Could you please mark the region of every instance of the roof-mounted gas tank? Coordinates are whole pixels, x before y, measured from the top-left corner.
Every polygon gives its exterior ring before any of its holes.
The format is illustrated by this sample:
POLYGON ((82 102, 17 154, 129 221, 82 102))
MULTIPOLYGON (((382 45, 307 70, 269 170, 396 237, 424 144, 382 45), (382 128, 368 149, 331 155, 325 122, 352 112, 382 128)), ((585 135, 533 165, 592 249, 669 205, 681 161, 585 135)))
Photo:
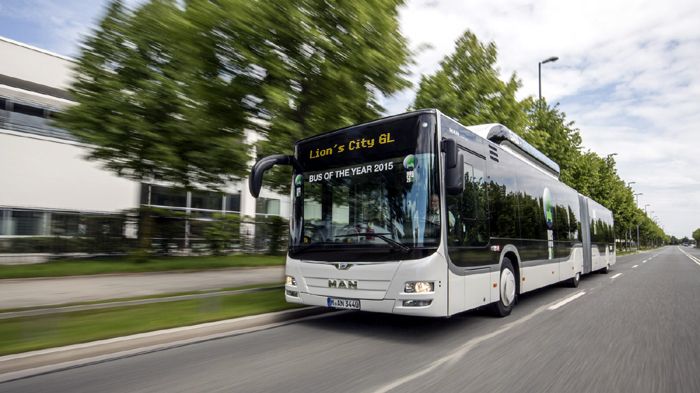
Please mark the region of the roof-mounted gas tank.
POLYGON ((494 143, 511 148, 514 152, 546 172, 558 178, 560 174, 560 168, 558 164, 546 156, 515 133, 501 124, 496 123, 494 124, 486 124, 466 127, 470 130, 494 143))

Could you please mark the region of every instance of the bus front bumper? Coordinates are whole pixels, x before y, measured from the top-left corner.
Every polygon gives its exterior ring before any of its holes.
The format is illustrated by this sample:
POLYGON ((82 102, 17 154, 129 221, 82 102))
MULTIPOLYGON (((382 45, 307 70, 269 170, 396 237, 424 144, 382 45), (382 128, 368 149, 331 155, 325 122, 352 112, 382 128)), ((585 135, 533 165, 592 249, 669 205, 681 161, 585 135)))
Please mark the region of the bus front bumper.
MULTIPOLYGON (((377 300, 359 299, 360 305, 360 311, 387 313, 416 316, 437 317, 444 317, 446 315, 443 309, 433 302, 431 304, 423 306, 404 306, 405 299, 385 299, 377 300)), ((297 296, 291 296, 286 293, 285 296, 286 301, 290 303, 296 303, 315 306, 328 307, 328 296, 316 295, 301 292, 297 292, 297 296)), ((428 297, 421 296, 421 298, 428 299, 428 297)), ((412 296, 413 300, 417 298, 412 296)))

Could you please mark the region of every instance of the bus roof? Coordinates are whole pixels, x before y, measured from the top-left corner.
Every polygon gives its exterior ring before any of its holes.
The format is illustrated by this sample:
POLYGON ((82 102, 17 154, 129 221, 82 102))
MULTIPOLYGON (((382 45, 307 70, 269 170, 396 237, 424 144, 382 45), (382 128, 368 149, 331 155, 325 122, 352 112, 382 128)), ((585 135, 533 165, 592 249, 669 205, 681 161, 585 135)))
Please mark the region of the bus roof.
MULTIPOLYGON (((513 148, 525 159, 549 173, 558 178, 560 174, 560 169, 559 165, 502 124, 494 123, 478 125, 463 126, 475 134, 493 143, 513 148)), ((362 126, 366 126, 391 120, 396 120, 408 117, 424 114, 440 114, 444 116, 449 117, 436 108, 426 108, 390 116, 363 123, 355 124, 298 140, 296 144, 303 143, 314 139, 328 136, 334 133, 340 133, 352 128, 362 126)), ((458 123, 455 119, 451 119, 458 123)))
POLYGON ((560 166, 544 154, 531 145, 521 137, 511 130, 500 124, 497 123, 493 124, 488 124, 466 127, 480 135, 486 131, 485 139, 500 145, 505 145, 516 149, 527 158, 531 160, 535 160, 537 164, 557 177, 560 175, 560 166))

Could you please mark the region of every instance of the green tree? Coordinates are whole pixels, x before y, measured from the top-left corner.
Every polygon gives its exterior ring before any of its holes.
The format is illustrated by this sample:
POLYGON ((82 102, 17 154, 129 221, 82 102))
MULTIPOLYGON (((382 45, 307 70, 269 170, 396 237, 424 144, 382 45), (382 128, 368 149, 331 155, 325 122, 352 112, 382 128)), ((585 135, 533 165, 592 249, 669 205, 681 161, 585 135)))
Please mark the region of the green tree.
MULTIPOLYGON (((217 38, 204 12, 197 9, 181 7, 177 0, 155 0, 147 2, 134 11, 127 9, 120 0, 110 3, 105 15, 94 32, 85 41, 76 65, 76 80, 70 91, 77 104, 58 117, 58 125, 69 130, 82 141, 93 146, 87 158, 99 160, 119 175, 140 181, 155 178, 190 187, 194 184, 217 186, 246 170, 248 148, 240 142, 249 123, 247 97, 254 92, 257 80, 252 76, 235 70, 250 66, 247 58, 214 51, 217 38)), ((246 40, 237 43, 243 47, 246 40)))
POLYGON ((571 170, 581 155, 581 146, 582 140, 579 129, 575 127, 574 122, 566 119, 566 114, 558 109, 558 104, 551 108, 544 99, 538 101, 531 100, 527 109, 528 125, 521 135, 525 140, 560 165, 562 172, 562 181, 569 183, 574 180, 570 176, 571 170))
POLYGON ((695 239, 696 243, 696 248, 700 248, 700 228, 697 228, 692 234, 693 239, 695 239))
MULTIPOLYGON (((247 130, 257 130, 267 138, 259 144, 259 154, 290 153, 295 140, 327 130, 377 117, 382 110, 378 98, 408 86, 406 68, 410 54, 398 27, 398 8, 403 0, 381 0, 329 3, 325 0, 275 1, 224 0, 213 2, 166 0, 148 0, 133 10, 126 8, 121 0, 114 0, 95 30, 85 41, 76 66, 77 80, 70 90, 77 103, 59 117, 58 125, 69 130, 80 140, 93 146, 88 158, 98 160, 118 175, 137 180, 161 179, 190 188, 200 185, 216 188, 247 171, 250 147, 245 143, 247 130)), ((276 185, 286 185, 289 177, 278 177, 276 185)))
POLYGON ((514 95, 521 84, 514 72, 505 83, 499 77, 499 73, 496 67, 497 49, 493 42, 481 43, 473 32, 467 31, 457 40, 454 53, 446 57, 440 64, 440 68, 434 75, 422 76, 413 109, 432 107, 436 108, 466 125, 489 123, 500 123, 517 132, 523 132, 527 124, 526 108, 532 105, 530 98, 519 102, 514 95))
POLYGON ((565 113, 559 109, 558 104, 550 107, 545 100, 534 101, 531 97, 519 102, 514 96, 520 84, 514 73, 507 82, 500 80, 496 69, 497 51, 494 43, 482 44, 472 32, 468 31, 457 41, 455 52, 444 59, 439 70, 435 74, 422 77, 413 108, 435 107, 466 125, 497 122, 505 125, 516 132, 532 145, 559 164, 561 169, 560 180, 583 194, 592 198, 612 211, 615 219, 615 234, 617 239, 625 239, 639 223, 645 245, 661 242, 666 236, 656 223, 649 219, 636 207, 633 192, 617 173, 616 163, 612 155, 603 157, 591 151, 582 151, 582 138, 573 121, 568 120, 565 113))
MULTIPOLYGON (((330 3, 324 0, 285 1, 259 2, 261 17, 270 20, 258 33, 268 42, 261 65, 266 71, 262 97, 263 116, 269 120, 258 128, 267 138, 258 144, 259 155, 286 153, 292 155, 294 142, 303 138, 334 129, 377 118, 383 110, 378 100, 381 95, 389 95, 410 85, 406 79, 410 55, 406 40, 399 31, 398 8, 404 0, 374 0, 358 2, 347 1, 330 3)), ((286 192, 290 182, 289 168, 278 168, 267 177, 275 187, 286 192)))

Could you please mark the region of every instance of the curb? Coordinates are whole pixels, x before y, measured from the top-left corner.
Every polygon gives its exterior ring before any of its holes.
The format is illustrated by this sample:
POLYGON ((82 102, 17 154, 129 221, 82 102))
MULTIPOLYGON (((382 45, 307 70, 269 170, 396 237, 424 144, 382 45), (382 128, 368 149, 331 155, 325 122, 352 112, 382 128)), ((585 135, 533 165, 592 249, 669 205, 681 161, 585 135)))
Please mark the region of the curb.
POLYGON ((301 308, 257 315, 149 332, 73 345, 27 352, 0 357, 0 383, 6 382, 79 367, 183 346, 272 328, 311 319, 320 318, 339 311, 320 307, 305 307, 301 308))
POLYGON ((180 295, 146 298, 142 299, 126 300, 108 302, 50 307, 33 308, 22 310, 0 312, 0 320, 25 317, 75 312, 79 311, 103 309, 123 307, 159 303, 164 303, 177 301, 197 299, 259 292, 283 289, 284 285, 279 285, 235 290, 217 291, 180 295))

